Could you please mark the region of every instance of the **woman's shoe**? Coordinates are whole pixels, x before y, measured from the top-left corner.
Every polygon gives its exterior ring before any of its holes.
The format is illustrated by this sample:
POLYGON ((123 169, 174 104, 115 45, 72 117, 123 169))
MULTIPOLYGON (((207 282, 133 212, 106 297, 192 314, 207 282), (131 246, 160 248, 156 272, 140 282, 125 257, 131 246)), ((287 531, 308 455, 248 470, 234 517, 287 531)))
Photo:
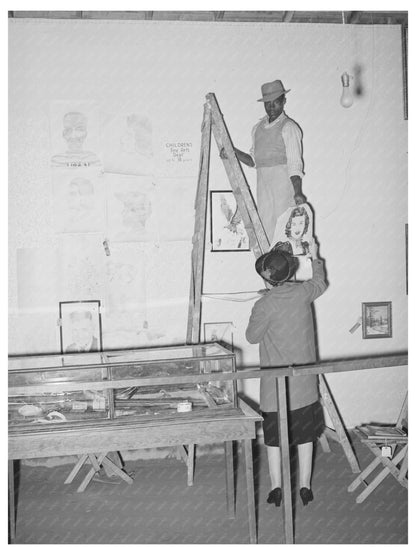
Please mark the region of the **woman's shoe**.
POLYGON ((275 504, 278 508, 281 504, 282 498, 282 491, 280 487, 278 487, 270 491, 270 492, 267 499, 267 503, 271 504, 275 504))
POLYGON ((304 506, 306 506, 309 502, 313 501, 313 495, 311 489, 305 488, 307 487, 302 487, 300 490, 300 496, 302 500, 304 506))

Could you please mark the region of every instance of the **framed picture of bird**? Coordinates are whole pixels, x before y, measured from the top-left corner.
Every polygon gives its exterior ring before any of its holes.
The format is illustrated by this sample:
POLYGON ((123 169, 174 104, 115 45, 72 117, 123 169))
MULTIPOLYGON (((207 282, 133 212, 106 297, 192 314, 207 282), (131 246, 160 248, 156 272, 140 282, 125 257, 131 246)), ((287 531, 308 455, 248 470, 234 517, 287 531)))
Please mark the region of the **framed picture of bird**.
POLYGON ((249 239, 242 220, 241 214, 238 208, 235 197, 232 191, 226 190, 214 190, 210 192, 210 209, 211 231, 211 252, 222 252, 249 251, 249 239))

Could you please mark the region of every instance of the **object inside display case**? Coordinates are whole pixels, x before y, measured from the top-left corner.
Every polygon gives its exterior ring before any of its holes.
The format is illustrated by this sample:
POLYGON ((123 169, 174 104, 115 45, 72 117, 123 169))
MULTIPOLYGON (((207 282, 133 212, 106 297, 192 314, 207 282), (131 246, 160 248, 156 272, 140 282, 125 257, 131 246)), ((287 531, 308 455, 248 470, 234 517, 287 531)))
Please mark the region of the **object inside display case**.
POLYGON ((9 425, 30 424, 58 424, 63 422, 102 418, 109 418, 109 392, 101 391, 86 390, 84 391, 40 394, 31 396, 9 396, 9 425))
POLYGON ((226 413, 237 406, 235 382, 218 380, 196 382, 195 376, 207 374, 223 374, 235 371, 234 355, 219 344, 214 343, 205 345, 131 350, 126 351, 32 357, 10 357, 9 362, 9 427, 18 429, 40 427, 48 429, 58 426, 80 426, 84 423, 102 422, 106 420, 141 420, 157 418, 187 417, 182 413, 212 414, 219 411, 226 413), (152 377, 157 383, 152 384, 152 377))

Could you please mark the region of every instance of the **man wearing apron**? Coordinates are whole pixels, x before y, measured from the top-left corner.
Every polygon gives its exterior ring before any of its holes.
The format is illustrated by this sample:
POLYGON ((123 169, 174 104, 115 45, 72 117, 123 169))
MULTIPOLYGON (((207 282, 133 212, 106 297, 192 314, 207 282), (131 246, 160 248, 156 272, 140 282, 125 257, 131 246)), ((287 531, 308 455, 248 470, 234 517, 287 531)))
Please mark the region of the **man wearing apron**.
POLYGON ((235 153, 239 161, 251 167, 256 167, 257 175, 257 208, 265 232, 270 242, 273 237, 278 217, 292 205, 306 203, 306 198, 302 192, 303 165, 302 152, 302 133, 298 124, 287 116, 283 111, 286 100, 286 94, 290 90, 285 90, 282 81, 276 80, 272 82, 263 84, 261 88, 262 96, 258 101, 264 103, 266 114, 254 127, 252 131, 253 146, 249 154, 234 148, 235 153))

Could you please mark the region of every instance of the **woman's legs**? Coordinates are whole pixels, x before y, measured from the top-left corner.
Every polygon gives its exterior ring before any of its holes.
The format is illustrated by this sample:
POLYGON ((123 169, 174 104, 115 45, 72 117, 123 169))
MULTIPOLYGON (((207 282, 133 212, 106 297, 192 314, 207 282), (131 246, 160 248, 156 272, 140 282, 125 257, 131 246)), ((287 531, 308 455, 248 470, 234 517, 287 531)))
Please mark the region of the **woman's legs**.
POLYGON ((267 452, 270 478, 271 480, 271 485, 272 489, 279 487, 281 487, 281 458, 280 447, 270 446, 266 445, 267 452))
POLYGON ((310 489, 312 468, 313 442, 307 442, 309 443, 299 444, 298 447, 299 473, 299 488, 305 487, 310 489))

